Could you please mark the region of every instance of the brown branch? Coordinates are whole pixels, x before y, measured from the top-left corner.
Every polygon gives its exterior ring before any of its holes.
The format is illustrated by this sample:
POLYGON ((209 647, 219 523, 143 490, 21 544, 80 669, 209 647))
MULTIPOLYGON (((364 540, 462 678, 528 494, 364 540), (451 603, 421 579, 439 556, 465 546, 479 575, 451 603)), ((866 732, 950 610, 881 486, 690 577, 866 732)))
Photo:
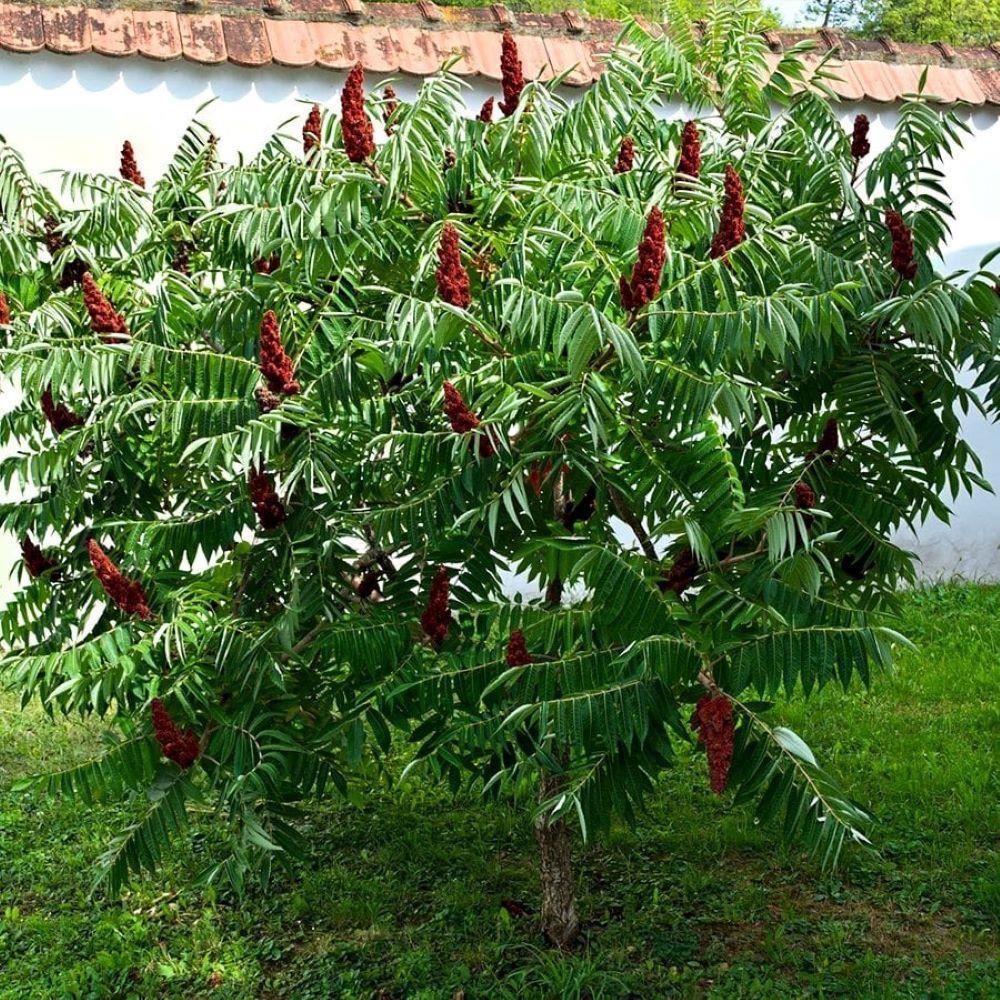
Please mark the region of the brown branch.
POLYGON ((658 562, 659 558, 648 534, 641 520, 630 508, 621 493, 614 487, 609 485, 609 494, 618 516, 634 533, 645 556, 651 561, 658 562))

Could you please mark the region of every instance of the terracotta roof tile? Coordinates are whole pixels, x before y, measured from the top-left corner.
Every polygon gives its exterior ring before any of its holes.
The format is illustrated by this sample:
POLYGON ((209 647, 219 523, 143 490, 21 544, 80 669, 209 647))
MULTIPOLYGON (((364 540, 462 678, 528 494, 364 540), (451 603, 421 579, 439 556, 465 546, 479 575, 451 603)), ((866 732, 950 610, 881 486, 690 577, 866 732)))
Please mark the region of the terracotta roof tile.
POLYGON ((178 21, 183 53, 184 57, 194 62, 209 64, 225 62, 227 58, 227 46, 223 33, 221 17, 213 14, 178 14, 178 21))
POLYGON ((168 60, 180 57, 182 53, 180 32, 177 15, 173 12, 135 11, 133 15, 137 46, 140 54, 148 58, 159 60, 168 60))
POLYGON ((264 23, 273 61, 282 65, 294 67, 312 66, 316 61, 316 45, 313 37, 308 30, 305 22, 268 19, 264 23))
POLYGON ((88 12, 90 22, 93 51, 103 55, 122 57, 136 54, 138 50, 132 10, 102 10, 90 8, 88 12))
MULTIPOLYGON (((257 5, 239 6, 235 0, 200 0, 201 10, 176 13, 175 0, 166 9, 165 0, 101 0, 102 6, 90 9, 46 0, 46 4, 0 3, 0 48, 29 54, 44 47, 64 55, 92 51, 109 56, 141 55, 158 61, 182 56, 200 64, 229 62, 249 68, 271 64, 344 70, 360 60, 368 72, 429 75, 455 54, 459 56, 454 72, 499 80, 500 32, 508 24, 516 37, 527 78, 548 78, 568 71, 567 84, 584 87, 596 79, 621 27, 618 22, 566 12, 557 14, 514 12, 501 4, 480 8, 439 7, 431 0, 415 3, 363 2, 359 0, 276 0, 265 9, 277 16, 268 18, 257 5)), ((916 91, 923 68, 927 67, 926 93, 940 102, 1000 105, 1000 49, 994 47, 955 48, 931 44, 898 44, 889 39, 864 39, 834 33, 799 30, 766 33, 772 71, 779 53, 800 41, 813 41, 819 52, 834 51, 832 90, 845 101, 895 102, 916 91)), ((818 56, 810 56, 806 67, 816 66, 818 56)))
POLYGON ((85 8, 77 6, 43 7, 42 12, 46 47, 53 52, 70 55, 89 51, 91 47, 91 35, 90 20, 85 8))
POLYGON ((1 4, 0 9, 0 45, 10 51, 28 53, 40 50, 45 45, 45 32, 40 7, 8 4, 1 4))
POLYGON ((256 67, 271 62, 272 55, 262 18, 244 18, 222 17, 222 28, 229 61, 243 67, 256 67))

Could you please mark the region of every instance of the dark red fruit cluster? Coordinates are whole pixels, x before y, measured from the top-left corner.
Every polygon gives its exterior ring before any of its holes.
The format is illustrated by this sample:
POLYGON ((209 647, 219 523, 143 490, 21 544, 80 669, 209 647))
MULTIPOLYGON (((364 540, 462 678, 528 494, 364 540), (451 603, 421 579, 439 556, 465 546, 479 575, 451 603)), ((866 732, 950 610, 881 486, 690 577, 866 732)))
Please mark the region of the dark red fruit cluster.
POLYGON ((50 386, 41 392, 40 403, 42 411, 48 422, 58 436, 64 431, 83 424, 83 418, 71 410, 63 403, 55 404, 53 398, 50 386))
POLYGON ((102 341, 106 343, 115 343, 128 336, 128 330, 123 318, 114 308, 101 291, 89 272, 85 272, 82 278, 84 303, 88 313, 93 331, 101 336, 102 341))
POLYGON ((438 249, 439 266, 436 271, 436 280, 439 297, 444 301, 456 307, 466 309, 471 303, 471 295, 469 277, 461 261, 459 239, 459 234, 454 225, 448 223, 443 228, 438 249))
POLYGON ((522 65, 516 43, 510 31, 506 30, 502 36, 501 59, 501 83, 504 99, 499 106, 506 117, 513 114, 517 108, 525 84, 522 65))
POLYGON ((320 107, 315 103, 311 109, 303 126, 302 132, 304 153, 307 154, 320 143, 322 125, 320 107))
MULTIPOLYGON (((471 410, 458 390, 446 380, 443 384, 444 402, 444 411, 449 420, 451 428, 455 433, 463 434, 474 431, 480 427, 481 422, 478 416, 471 410)), ((495 455, 495 448, 487 433, 479 436, 478 450, 480 456, 486 458, 495 455)))
POLYGON ((869 131, 870 123, 866 115, 860 114, 855 117, 851 141, 851 156, 856 160, 860 160, 870 152, 869 131))
POLYGON ((0 291, 0 325, 9 325, 11 321, 11 311, 6 297, 4 293, 0 291))
POLYGON ((815 508, 816 504, 816 496, 814 491, 809 484, 803 481, 799 481, 794 486, 795 508, 802 510, 807 510, 815 508))
POLYGON ((178 245, 171 263, 171 269, 178 273, 185 275, 190 275, 190 255, 193 249, 193 245, 188 241, 181 241, 178 245))
POLYGON ((387 134, 392 134, 393 128, 391 123, 398 109, 399 105, 396 93, 392 86, 387 85, 383 91, 383 120, 386 126, 386 130, 387 134))
POLYGON ((646 305, 654 299, 659 292, 661 274, 666 255, 665 240, 665 227, 662 213, 659 208, 654 206, 648 216, 643 236, 638 249, 638 255, 630 280, 622 276, 619 282, 621 305, 630 312, 646 305))
POLYGON ((269 309, 263 316, 260 329, 259 348, 259 367, 271 391, 277 394, 294 395, 300 392, 300 383, 294 379, 294 363, 283 347, 276 313, 269 309))
POLYGON ((436 571, 432 583, 426 608, 421 617, 421 626, 435 648, 439 648, 447 637, 452 617, 449 607, 449 575, 447 567, 441 564, 436 571))
POLYGON ((477 117, 480 122, 487 123, 492 123, 495 102, 495 98, 491 95, 484 102, 477 117))
POLYGON ((343 144, 350 162, 361 163, 374 154, 375 150, 373 126, 364 106, 364 72, 362 64, 358 61, 349 73, 341 95, 343 144))
POLYGON ((120 164, 120 174, 123 179, 131 182, 141 188, 145 188, 145 181, 138 168, 137 163, 132 144, 126 140, 123 144, 121 151, 120 164))
POLYGON ((729 252, 745 239, 746 231, 744 218, 745 202, 742 181, 732 164, 727 164, 724 184, 725 194, 719 226, 711 245, 710 254, 712 259, 725 258, 729 252))
POLYGON ((911 231, 899 213, 890 209, 885 212, 885 223, 890 232, 892 241, 892 255, 891 260, 892 266, 904 280, 911 280, 915 277, 917 270, 917 264, 914 257, 914 246, 911 231))
POLYGON ((273 477, 262 469, 251 467, 248 476, 248 485, 251 503, 252 507, 260 525, 265 531, 278 527, 286 521, 286 511, 275 489, 273 477))
POLYGON ((817 441, 815 449, 816 453, 821 454, 831 453, 837 451, 839 444, 839 426, 836 418, 829 418, 826 422, 819 438, 817 441))
POLYGON ((198 758, 201 750, 199 739, 191 729, 182 730, 172 719, 163 703, 160 699, 154 699, 151 703, 151 710, 154 734, 164 756, 177 764, 184 769, 190 768, 198 758))
POLYGON ((281 265, 281 259, 279 253, 275 253, 267 257, 263 257, 256 260, 253 266, 256 273, 266 275, 274 273, 281 265))
POLYGON ((687 121, 684 126, 681 139, 681 146, 677 169, 677 174, 695 179, 699 178, 701 166, 701 148, 699 131, 695 121, 687 121))
POLYGON ((693 584, 700 568, 697 558, 691 548, 687 547, 678 554, 664 578, 662 589, 671 591, 680 596, 693 584))
POLYGON ((622 139, 613 172, 617 175, 629 172, 633 169, 634 161, 634 140, 627 136, 622 139))
POLYGON ((732 703, 722 694, 713 695, 709 694, 700 699, 691 718, 691 727, 697 732, 699 741, 705 746, 708 759, 711 790, 720 795, 726 788, 732 759, 734 742, 734 725, 732 703))
POLYGON ((21 551, 24 565, 30 577, 35 579, 56 566, 56 563, 45 556, 39 546, 34 543, 29 536, 25 536, 21 543, 21 551))
POLYGON ((512 667, 531 664, 535 662, 533 657, 527 651, 525 638, 523 633, 519 628, 510 634, 506 652, 506 661, 508 665, 512 667))
POLYGON ((105 553, 94 539, 90 539, 87 543, 89 557, 98 580, 108 597, 122 610, 130 614, 135 614, 148 622, 152 617, 145 592, 140 583, 123 576, 119 569, 105 553))

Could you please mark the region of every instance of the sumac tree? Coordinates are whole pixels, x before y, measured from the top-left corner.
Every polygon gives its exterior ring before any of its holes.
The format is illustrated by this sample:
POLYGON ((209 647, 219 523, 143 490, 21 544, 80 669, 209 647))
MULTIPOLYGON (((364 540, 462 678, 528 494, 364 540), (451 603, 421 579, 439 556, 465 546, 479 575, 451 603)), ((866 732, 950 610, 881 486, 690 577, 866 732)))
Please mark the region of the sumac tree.
POLYGON ((126 178, 65 175, 65 204, 26 173, 13 150, 2 149, 2 285, 10 311, 2 367, 24 398, 1 422, 3 485, 21 492, 0 518, 24 543, 23 584, 2 615, 6 681, 53 712, 101 715, 114 733, 104 756, 44 780, 50 790, 87 800, 100 793, 150 794, 139 820, 112 843, 101 867, 112 890, 159 859, 194 799, 214 801, 231 846, 205 874, 242 884, 246 868, 302 852, 296 809, 331 790, 344 795, 363 756, 405 752, 409 765, 476 793, 502 796, 534 788, 546 934, 566 946, 578 929, 569 846, 574 825, 589 837, 618 817, 630 822, 679 747, 705 749, 707 780, 832 863, 846 840, 863 841, 866 813, 841 793, 799 736, 765 721, 768 697, 868 679, 900 639, 880 617, 914 564, 893 533, 932 514, 946 519, 950 494, 981 484, 976 458, 960 437, 960 413, 981 404, 959 369, 976 372, 995 411, 1000 306, 993 273, 942 275, 934 267, 949 225, 937 165, 960 140, 963 124, 917 100, 901 107, 897 132, 878 155, 842 125, 793 48, 771 70, 750 16, 738 6, 710 22, 702 43, 679 24, 668 40, 631 26, 602 79, 572 104, 554 86, 524 80, 513 43, 505 43, 503 101, 482 118, 467 114, 460 80, 445 71, 424 83, 413 103, 365 92, 360 67, 350 74, 341 109, 309 110, 302 136, 275 136, 256 157, 225 166, 207 129, 193 124, 164 177, 141 187, 141 149, 129 150, 126 178), (663 119, 666 98, 690 108, 690 122, 663 119))

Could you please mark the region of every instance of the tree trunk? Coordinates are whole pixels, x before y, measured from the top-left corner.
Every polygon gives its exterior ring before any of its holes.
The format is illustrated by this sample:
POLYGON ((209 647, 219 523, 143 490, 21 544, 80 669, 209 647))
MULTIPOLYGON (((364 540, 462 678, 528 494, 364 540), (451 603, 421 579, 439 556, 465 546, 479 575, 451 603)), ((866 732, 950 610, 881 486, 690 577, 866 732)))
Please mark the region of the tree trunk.
MULTIPOLYGON (((543 931, 551 944, 562 950, 570 948, 576 940, 579 928, 576 910, 575 887, 572 865, 571 830, 563 818, 550 823, 544 815, 535 820, 535 836, 538 847, 542 895, 541 919, 543 931)), ((546 801, 558 794, 565 782, 562 776, 543 771, 540 778, 539 801, 546 801)))

